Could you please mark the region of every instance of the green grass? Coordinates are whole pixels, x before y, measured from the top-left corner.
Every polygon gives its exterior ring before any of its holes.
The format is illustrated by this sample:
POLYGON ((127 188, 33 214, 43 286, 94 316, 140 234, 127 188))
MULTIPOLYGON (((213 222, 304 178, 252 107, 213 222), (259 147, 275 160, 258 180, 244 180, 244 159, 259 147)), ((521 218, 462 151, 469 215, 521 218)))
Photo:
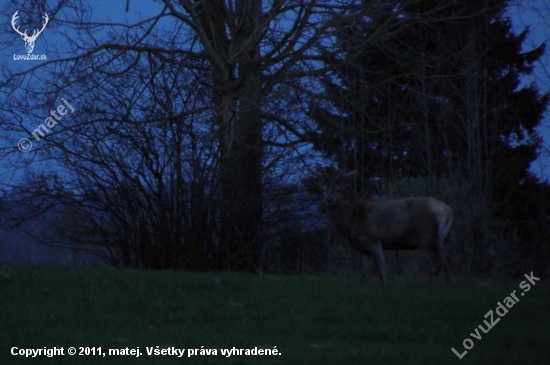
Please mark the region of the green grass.
POLYGON ((518 280, 483 280, 458 278, 452 288, 443 287, 443 278, 432 288, 427 287, 427 277, 391 277, 386 289, 373 277, 366 287, 359 287, 359 277, 325 277, 250 275, 237 273, 206 273, 160 272, 79 267, 11 266, 0 269, 0 364, 317 364, 550 364, 550 344, 548 337, 550 326, 550 285, 542 280, 521 297, 518 280), (140 348, 143 357, 66 356, 31 358, 10 355, 12 346, 23 348, 64 347, 66 355, 68 347, 101 347, 104 353, 110 348, 140 348), (483 316, 514 290, 521 300, 486 334, 480 331, 481 341, 469 336, 484 320, 483 316), (146 348, 157 346, 165 347, 218 349, 218 356, 197 356, 180 358, 169 356, 146 356, 146 348), (222 356, 219 349, 236 347, 245 349, 257 347, 278 348, 281 356, 222 356), (461 361, 451 350, 464 351, 462 344, 465 338, 472 338, 474 346, 461 361))

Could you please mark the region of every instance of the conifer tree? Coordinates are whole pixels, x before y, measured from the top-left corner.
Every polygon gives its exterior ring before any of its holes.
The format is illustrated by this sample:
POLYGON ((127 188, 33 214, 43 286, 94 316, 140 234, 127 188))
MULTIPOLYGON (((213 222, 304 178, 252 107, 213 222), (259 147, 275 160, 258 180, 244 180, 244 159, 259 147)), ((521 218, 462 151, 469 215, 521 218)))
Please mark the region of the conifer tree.
POLYGON ((334 158, 341 169, 359 169, 364 177, 392 178, 405 176, 426 177, 446 177, 461 188, 459 192, 472 210, 474 251, 481 257, 488 249, 490 239, 489 218, 495 215, 511 219, 517 210, 510 198, 519 201, 516 191, 520 185, 535 180, 528 168, 537 155, 541 140, 535 129, 540 124, 549 100, 549 94, 541 95, 536 85, 521 85, 522 79, 533 71, 533 64, 544 52, 545 44, 527 51, 521 50, 529 30, 515 34, 506 13, 508 2, 503 0, 449 2, 438 0, 403 3, 396 1, 386 1, 364 9, 365 15, 356 21, 342 24, 338 34, 339 57, 326 54, 325 63, 343 65, 323 80, 325 96, 313 104, 310 112, 319 130, 313 144, 317 149, 334 158))

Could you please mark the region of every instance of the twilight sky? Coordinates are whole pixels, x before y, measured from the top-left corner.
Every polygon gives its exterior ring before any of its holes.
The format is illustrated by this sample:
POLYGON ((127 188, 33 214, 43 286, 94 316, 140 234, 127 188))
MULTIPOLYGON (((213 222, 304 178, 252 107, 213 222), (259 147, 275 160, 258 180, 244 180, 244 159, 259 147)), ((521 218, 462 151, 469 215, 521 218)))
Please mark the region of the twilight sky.
MULTIPOLYGON (((528 26, 530 31, 525 44, 526 50, 534 48, 542 43, 547 42, 546 52, 536 66, 533 77, 526 78, 525 83, 536 82, 542 93, 550 91, 550 45, 547 41, 550 39, 550 2, 547 0, 519 0, 520 6, 516 6, 510 7, 510 14, 517 34, 528 26)), ((547 111, 543 122, 541 126, 538 130, 544 140, 543 150, 541 156, 531 165, 531 170, 546 181, 550 182, 550 112, 547 111)))
MULTIPOLYGON (((524 46, 526 51, 546 42, 550 37, 550 0, 518 0, 518 5, 509 7, 509 13, 517 34, 525 28, 529 26, 530 32, 524 46)), ((109 1, 89 0, 87 4, 94 8, 93 17, 99 21, 119 23, 134 23, 139 19, 147 18, 157 13, 163 8, 159 1, 129 0, 129 13, 125 13, 126 0, 113 0, 109 1)), ((538 176, 550 183, 550 112, 547 111, 543 123, 538 130, 544 140, 541 155, 531 166, 531 170, 538 176)), ((532 77, 525 78, 525 84, 536 83, 542 93, 550 91, 550 43, 547 47, 546 53, 536 65, 535 72, 532 77)), ((48 50, 41 49, 44 45, 47 49, 47 43, 56 41, 55 36, 45 33, 37 43, 37 54, 48 50)), ((26 66, 24 62, 8 61, 6 66, 13 71, 22 66, 26 66)), ((19 38, 18 42, 13 44, 17 48, 17 52, 21 53, 23 42, 19 38)), ((0 51, 3 56, 10 57, 14 49, 0 51)), ((24 23, 29 21, 23 13, 24 23)), ((4 15, 4 19, 8 19, 12 16, 4 15)), ((9 19, 5 25, 9 27, 9 19)))

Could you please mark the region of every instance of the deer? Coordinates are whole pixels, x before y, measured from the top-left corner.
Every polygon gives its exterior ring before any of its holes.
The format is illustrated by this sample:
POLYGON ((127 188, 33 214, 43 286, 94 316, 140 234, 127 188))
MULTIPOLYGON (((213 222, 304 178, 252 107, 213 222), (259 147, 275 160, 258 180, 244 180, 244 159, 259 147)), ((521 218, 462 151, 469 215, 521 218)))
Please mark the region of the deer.
POLYGON ((18 11, 16 11, 12 17, 11 24, 13 29, 21 36, 25 43, 25 47, 28 54, 32 53, 37 38, 42 32, 45 28, 49 21, 49 16, 45 13, 44 18, 45 22, 42 22, 43 25, 41 30, 38 31, 36 28, 31 36, 27 35, 27 29, 23 32, 19 31, 20 26, 16 28, 15 23, 18 17, 18 11))
POLYGON ((342 193, 353 181, 358 171, 345 173, 341 171, 331 178, 325 171, 321 172, 307 168, 317 185, 321 188, 328 219, 332 226, 345 238, 353 249, 361 253, 361 286, 365 285, 368 260, 371 255, 374 259, 379 277, 384 287, 386 286, 386 268, 384 254, 384 250, 422 250, 430 254, 433 264, 430 273, 429 286, 433 284, 442 267, 446 274, 446 286, 451 285, 451 273, 452 261, 445 245, 453 220, 453 211, 448 205, 432 197, 427 196, 390 200, 371 200, 356 202, 347 202, 342 193))

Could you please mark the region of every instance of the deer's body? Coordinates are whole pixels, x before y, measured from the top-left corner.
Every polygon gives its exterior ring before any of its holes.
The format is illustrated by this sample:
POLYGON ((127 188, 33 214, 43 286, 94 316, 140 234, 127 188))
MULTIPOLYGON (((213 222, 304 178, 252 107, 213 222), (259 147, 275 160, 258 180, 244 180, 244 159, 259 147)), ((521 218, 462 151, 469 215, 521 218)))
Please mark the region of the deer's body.
POLYGON ((347 240, 353 248, 363 254, 362 260, 361 281, 363 285, 366 280, 366 261, 368 256, 372 255, 377 265, 379 275, 384 285, 386 280, 386 272, 384 255, 383 250, 412 250, 419 249, 428 252, 431 256, 435 265, 431 273, 431 284, 443 266, 447 275, 447 284, 451 279, 450 256, 444 246, 453 218, 452 209, 446 204, 431 197, 417 197, 394 200, 376 201, 369 201, 354 203, 345 201, 340 191, 346 185, 346 181, 355 176, 354 172, 345 175, 339 174, 334 178, 319 174, 314 176, 322 180, 320 184, 323 189, 328 218, 330 222, 347 240))

